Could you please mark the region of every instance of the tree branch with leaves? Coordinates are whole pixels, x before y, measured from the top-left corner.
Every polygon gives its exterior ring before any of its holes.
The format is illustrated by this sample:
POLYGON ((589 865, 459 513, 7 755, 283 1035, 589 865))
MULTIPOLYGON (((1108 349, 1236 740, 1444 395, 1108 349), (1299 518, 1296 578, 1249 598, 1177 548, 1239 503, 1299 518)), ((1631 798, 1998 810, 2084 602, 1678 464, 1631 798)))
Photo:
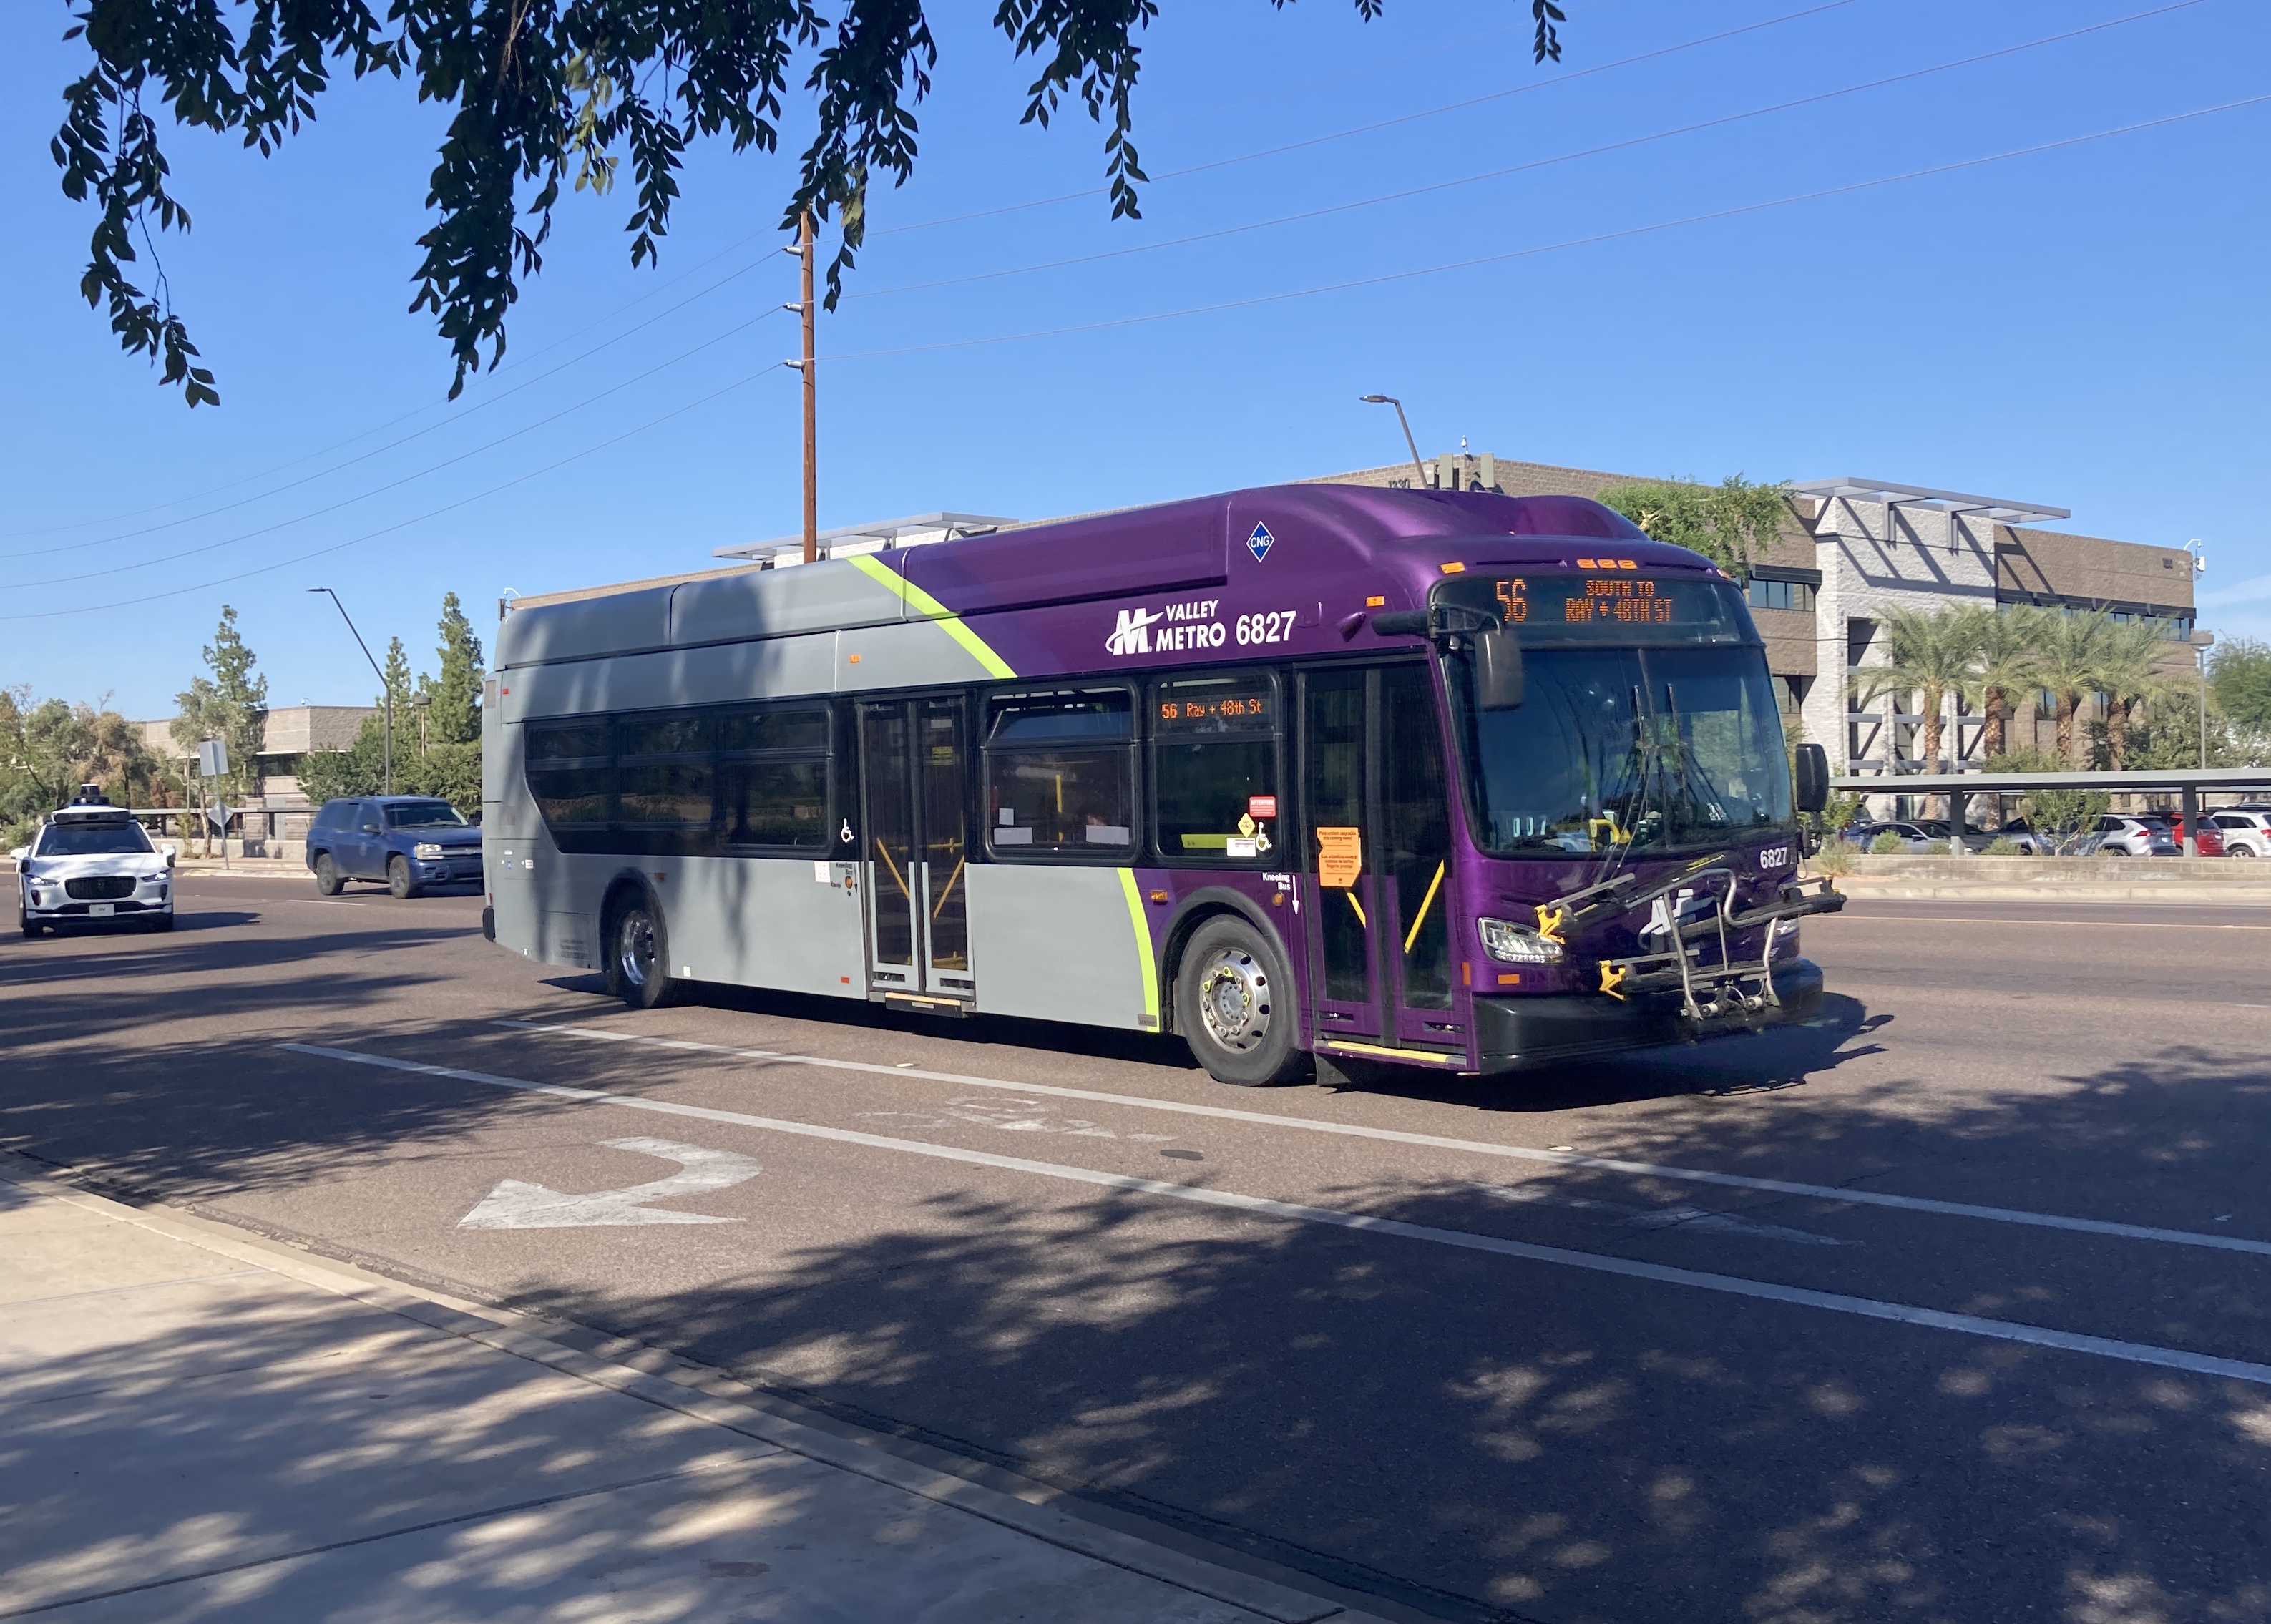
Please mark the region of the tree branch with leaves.
MULTIPOLYGON (((562 187, 607 196, 627 157, 637 196, 627 222, 633 264, 652 263, 668 228, 685 150, 696 138, 725 136, 736 152, 778 150, 790 72, 803 59, 815 125, 781 218, 790 232, 806 212, 839 227, 824 302, 832 310, 865 239, 872 182, 910 179, 919 153, 915 108, 929 93, 939 50, 920 0, 391 0, 383 19, 361 0, 78 0, 65 38, 84 40, 93 62, 65 91, 66 116, 50 146, 67 196, 98 210, 81 294, 102 309, 127 353, 149 354, 190 406, 220 403, 219 388, 177 311, 155 249, 156 235, 190 230, 190 214, 170 190, 156 109, 168 109, 175 124, 235 137, 266 157, 312 117, 336 71, 413 78, 420 99, 452 109, 425 198, 436 218, 424 235, 411 311, 430 311, 454 361, 453 399, 474 371, 503 361, 508 312, 539 272, 562 187)), ((1158 0, 998 0, 991 26, 1040 69, 1027 90, 1023 122, 1046 126, 1068 97, 1101 127, 1113 219, 1138 218, 1143 172, 1132 136, 1143 34, 1158 15, 1158 0)), ((1530 0, 1535 61, 1559 60, 1563 12, 1554 0, 1530 0)), ((1354 0, 1365 21, 1379 16, 1385 0, 1354 0)))

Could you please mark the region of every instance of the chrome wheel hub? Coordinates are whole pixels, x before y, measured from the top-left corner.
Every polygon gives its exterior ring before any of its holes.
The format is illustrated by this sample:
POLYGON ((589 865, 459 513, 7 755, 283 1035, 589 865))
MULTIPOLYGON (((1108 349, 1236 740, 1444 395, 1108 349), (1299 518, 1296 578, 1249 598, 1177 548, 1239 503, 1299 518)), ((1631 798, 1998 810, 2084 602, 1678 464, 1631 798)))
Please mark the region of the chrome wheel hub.
POLYGON ((1232 948, 1217 950, 1203 967, 1198 982, 1200 1014, 1210 1039, 1223 1048, 1240 1053, 1250 1051, 1265 1039, 1270 1025, 1272 1002, 1267 971, 1261 962, 1243 950, 1232 948))
POLYGON ((656 962, 655 934, 652 917, 642 908, 634 908, 624 914, 618 934, 618 963, 623 980, 633 987, 644 987, 652 978, 656 962))

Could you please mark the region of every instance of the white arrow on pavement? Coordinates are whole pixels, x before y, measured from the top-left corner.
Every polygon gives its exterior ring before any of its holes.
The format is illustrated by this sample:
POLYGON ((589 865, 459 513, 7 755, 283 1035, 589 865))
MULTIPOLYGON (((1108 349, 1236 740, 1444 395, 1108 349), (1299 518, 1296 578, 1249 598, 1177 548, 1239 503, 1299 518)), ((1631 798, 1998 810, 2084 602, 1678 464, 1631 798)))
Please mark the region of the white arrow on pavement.
POLYGON ((761 1164, 748 1156, 644 1136, 606 1141, 605 1147, 637 1152, 681 1164, 680 1173, 632 1187, 581 1194, 564 1194, 541 1185, 507 1178, 459 1221, 458 1228, 507 1229, 706 1224, 733 1221, 726 1218, 652 1208, 646 1203, 689 1196, 729 1188, 757 1175, 761 1164))

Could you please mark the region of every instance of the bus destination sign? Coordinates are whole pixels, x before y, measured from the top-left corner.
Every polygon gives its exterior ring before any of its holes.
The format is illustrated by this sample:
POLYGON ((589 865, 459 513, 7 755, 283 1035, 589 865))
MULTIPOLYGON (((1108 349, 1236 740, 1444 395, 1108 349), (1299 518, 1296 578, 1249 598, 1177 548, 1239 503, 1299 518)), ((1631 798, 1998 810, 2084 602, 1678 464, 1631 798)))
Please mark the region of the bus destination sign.
POLYGON ((1610 624, 1634 627, 1666 626, 1720 618, 1718 595, 1710 584, 1619 574, 1556 577, 1500 577, 1493 585, 1504 622, 1511 626, 1543 623, 1570 626, 1610 624))

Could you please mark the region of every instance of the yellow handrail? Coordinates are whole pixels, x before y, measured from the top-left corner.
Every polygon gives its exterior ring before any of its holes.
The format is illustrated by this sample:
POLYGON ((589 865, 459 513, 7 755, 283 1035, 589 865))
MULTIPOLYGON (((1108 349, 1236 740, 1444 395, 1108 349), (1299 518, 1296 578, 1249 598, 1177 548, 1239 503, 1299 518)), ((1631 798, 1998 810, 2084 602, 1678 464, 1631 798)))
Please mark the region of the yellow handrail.
POLYGON ((1360 927, 1368 928, 1368 922, 1351 887, 1343 891, 1359 920, 1360 927))
POLYGON ((1448 859, 1440 861, 1422 903, 1404 943, 1404 951, 1406 956, 1410 954, 1446 872, 1448 859))
POLYGON ((903 895, 912 900, 911 890, 891 859, 887 847, 881 838, 877 838, 875 843, 876 852, 882 860, 903 895))
POLYGON ((933 913, 934 921, 938 918, 966 862, 966 857, 958 861, 945 887, 941 890, 933 913))

